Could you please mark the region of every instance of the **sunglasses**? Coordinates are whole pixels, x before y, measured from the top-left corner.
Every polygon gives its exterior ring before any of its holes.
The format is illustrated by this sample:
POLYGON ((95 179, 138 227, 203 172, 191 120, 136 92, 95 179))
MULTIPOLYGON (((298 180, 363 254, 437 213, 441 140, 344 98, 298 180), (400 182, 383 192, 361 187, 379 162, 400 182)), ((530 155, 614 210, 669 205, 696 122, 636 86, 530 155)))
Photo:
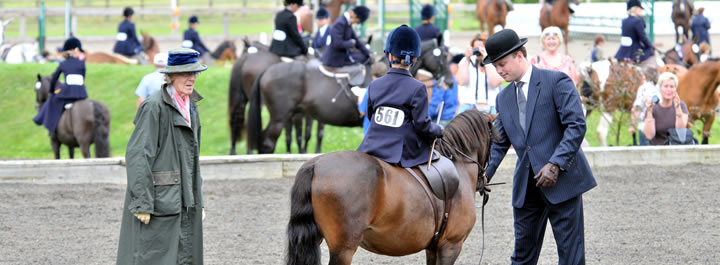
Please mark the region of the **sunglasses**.
POLYGON ((558 36, 560 35, 556 32, 549 32, 544 34, 545 37, 552 36, 558 36))
POLYGON ((201 73, 199 72, 180 72, 182 73, 177 73, 175 74, 181 77, 187 78, 192 77, 190 76, 196 77, 201 73))

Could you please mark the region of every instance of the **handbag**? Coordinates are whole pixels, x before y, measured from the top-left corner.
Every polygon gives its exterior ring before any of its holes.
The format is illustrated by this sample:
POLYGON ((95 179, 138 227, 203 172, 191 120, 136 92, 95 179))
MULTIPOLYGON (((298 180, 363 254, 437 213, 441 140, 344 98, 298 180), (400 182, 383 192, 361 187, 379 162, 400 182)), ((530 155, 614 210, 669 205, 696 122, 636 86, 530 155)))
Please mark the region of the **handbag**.
POLYGON ((698 143, 697 139, 693 138, 693 132, 691 129, 683 128, 670 128, 667 132, 667 136, 666 140, 664 144, 667 145, 693 145, 698 143))

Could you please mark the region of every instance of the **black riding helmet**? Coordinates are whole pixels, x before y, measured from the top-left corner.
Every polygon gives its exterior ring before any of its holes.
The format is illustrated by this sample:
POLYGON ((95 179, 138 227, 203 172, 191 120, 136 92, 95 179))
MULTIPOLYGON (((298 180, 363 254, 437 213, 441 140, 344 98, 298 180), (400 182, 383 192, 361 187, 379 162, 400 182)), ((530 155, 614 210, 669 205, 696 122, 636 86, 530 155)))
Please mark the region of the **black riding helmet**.
POLYGON ((69 51, 74 49, 77 48, 82 52, 84 52, 83 48, 82 50, 82 45, 80 41, 80 40, 75 37, 71 37, 65 41, 63 47, 63 51, 69 51))
POLYGON ((129 7, 125 7, 125 9, 123 11, 123 16, 126 17, 132 16, 134 14, 134 10, 131 7, 127 6, 129 7))

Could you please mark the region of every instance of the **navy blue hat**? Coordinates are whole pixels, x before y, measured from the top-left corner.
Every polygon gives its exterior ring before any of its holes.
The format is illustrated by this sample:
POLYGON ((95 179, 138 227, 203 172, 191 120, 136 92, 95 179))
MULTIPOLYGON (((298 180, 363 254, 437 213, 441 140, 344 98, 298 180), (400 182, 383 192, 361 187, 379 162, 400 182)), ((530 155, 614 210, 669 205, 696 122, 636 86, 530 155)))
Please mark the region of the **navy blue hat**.
POLYGON ((626 4, 627 6, 626 10, 628 10, 633 7, 636 6, 642 8, 640 9, 644 9, 641 4, 639 0, 628 0, 626 4))
POLYGON ((370 12, 370 11, 367 7, 363 6, 357 6, 352 9, 353 13, 357 16, 361 23, 363 23, 368 19, 370 12))
POLYGON ((177 48, 169 51, 168 55, 167 66, 159 72, 167 74, 171 73, 194 72, 199 72, 207 70, 207 66, 199 63, 199 57, 200 53, 192 49, 186 48, 177 48))
POLYGON ((191 23, 198 23, 199 21, 197 16, 196 15, 192 15, 189 19, 188 22, 191 23))
POLYGON ((485 58, 482 62, 482 64, 490 64, 495 62, 510 54, 519 49, 525 44, 527 43, 528 39, 524 38, 520 39, 515 31, 511 29, 504 29, 490 36, 486 42, 485 47, 487 52, 487 56, 485 58))
POLYGON ((317 12, 316 15, 316 19, 322 19, 329 18, 329 12, 326 8, 322 7, 320 7, 317 12))
MULTIPOLYGON (((411 60, 409 59, 419 57, 421 52, 421 41, 417 32, 413 29, 403 24, 403 25, 392 30, 389 34, 386 43, 384 51, 386 55, 389 54, 400 57, 404 56, 406 65, 411 65, 411 60)), ((399 58, 394 61, 391 61, 390 64, 399 63, 399 58)))
POLYGON ((78 38, 73 37, 69 37, 64 43, 62 50, 65 51, 73 50, 73 49, 77 48, 82 52, 84 52, 83 48, 82 50, 82 45, 78 38))
POLYGON ((422 20, 428 20, 432 18, 435 14, 435 10, 434 6, 430 5, 431 4, 427 4, 423 6, 421 12, 421 16, 422 20))
POLYGON ((132 16, 134 14, 134 10, 131 7, 127 6, 129 7, 125 7, 125 9, 123 11, 123 16, 126 17, 132 16))

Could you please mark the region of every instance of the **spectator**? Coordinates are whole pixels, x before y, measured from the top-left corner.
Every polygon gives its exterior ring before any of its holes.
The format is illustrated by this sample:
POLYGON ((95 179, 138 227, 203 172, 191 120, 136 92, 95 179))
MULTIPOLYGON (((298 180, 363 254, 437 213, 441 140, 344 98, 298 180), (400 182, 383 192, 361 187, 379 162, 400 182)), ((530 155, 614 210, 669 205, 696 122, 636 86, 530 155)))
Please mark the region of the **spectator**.
MULTIPOLYGON (((368 95, 367 89, 362 93, 364 95, 362 99, 358 105, 358 109, 360 114, 363 118, 363 135, 365 135, 370 125, 370 122, 366 114, 367 113, 368 95)), ((373 64, 371 71, 373 76, 372 77, 373 81, 383 76, 388 70, 388 66, 383 64, 373 64)))
POLYGON ((166 66, 168 57, 168 53, 159 53, 154 56, 153 61, 156 70, 151 73, 145 75, 140 82, 135 92, 138 97, 137 105, 136 108, 139 108, 140 104, 147 98, 151 95, 160 90, 161 86, 165 83, 164 76, 160 71, 166 66))
POLYGON ((495 99, 500 90, 500 86, 503 80, 497 73, 493 64, 482 65, 481 63, 487 54, 485 47, 485 42, 489 36, 484 32, 474 36, 470 44, 472 46, 466 49, 465 56, 459 63, 456 78, 458 85, 458 100, 459 104, 458 114, 474 107, 492 114, 496 112, 495 99))
POLYGON ((631 111, 631 124, 629 127, 629 132, 633 134, 638 131, 639 145, 644 146, 649 145, 649 141, 645 135, 645 126, 644 121, 647 110, 645 103, 647 99, 654 99, 659 100, 661 96, 659 91, 655 84, 657 80, 657 71, 653 69, 647 69, 644 74, 646 82, 639 87, 631 111))
POLYGON ((604 56, 602 49, 603 48, 605 43, 605 39, 603 35, 598 34, 595 38, 594 43, 594 47, 591 54, 591 61, 594 62, 607 59, 604 56))
POLYGON ((434 81, 432 90, 431 99, 429 105, 429 115, 433 121, 437 120, 438 115, 440 115, 440 119, 439 124, 445 127, 454 117, 457 112, 458 102, 458 87, 457 82, 455 79, 458 69, 458 65, 464 56, 461 54, 454 55, 449 65, 451 71, 453 75, 454 87, 446 89, 440 88, 437 84, 437 80, 434 81), (443 108, 441 114, 439 109, 441 102, 444 102, 443 108))
POLYGON ((710 28, 710 22, 703 14, 705 8, 701 7, 697 10, 697 14, 693 17, 691 25, 691 30, 693 34, 693 39, 697 38, 696 43, 700 44, 704 42, 710 44, 709 34, 708 31, 710 28))
POLYGON ((671 73, 667 72, 660 75, 658 82, 660 88, 661 100, 659 103, 654 103, 650 98, 646 98, 645 105, 647 112, 644 121, 645 123, 644 132, 651 145, 661 145, 665 144, 667 138, 668 130, 674 128, 687 128, 688 116, 688 109, 685 103, 681 101, 677 92, 678 77, 671 73))
POLYGON ((563 44, 563 34, 559 27, 551 26, 544 29, 540 38, 543 51, 538 55, 530 58, 530 62, 537 67, 543 69, 554 70, 562 72, 568 75, 572 80, 575 85, 579 82, 579 77, 574 64, 574 60, 568 55, 560 53, 559 51, 563 44))

